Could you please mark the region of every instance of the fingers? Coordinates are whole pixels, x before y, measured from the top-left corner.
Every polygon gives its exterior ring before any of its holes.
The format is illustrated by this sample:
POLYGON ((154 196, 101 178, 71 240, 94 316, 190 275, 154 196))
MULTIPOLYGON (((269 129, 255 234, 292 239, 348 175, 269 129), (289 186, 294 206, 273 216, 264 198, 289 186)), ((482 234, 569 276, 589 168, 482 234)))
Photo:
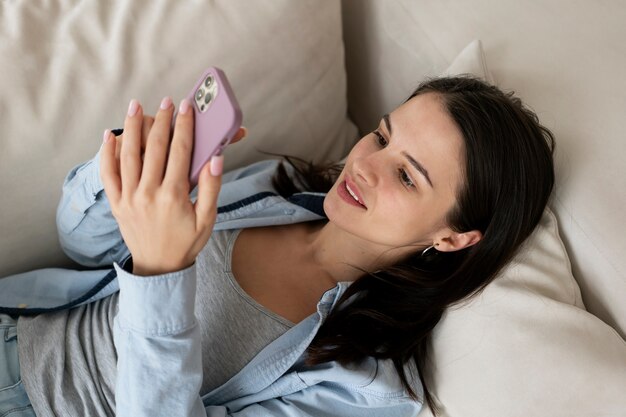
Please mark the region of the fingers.
POLYGON ((141 135, 143 119, 143 111, 138 101, 134 99, 130 102, 124 125, 124 138, 122 142, 120 154, 120 172, 122 189, 122 193, 131 196, 138 186, 142 167, 141 154, 141 135))
POLYGON ((121 150, 122 141, 123 137, 123 133, 115 137, 116 142, 115 155, 116 159, 119 159, 121 150))
POLYGON ((147 139, 150 131, 156 119, 150 116, 144 116, 143 120, 142 131, 142 149, 145 153, 145 151, 147 144, 147 139))
MULTIPOLYGON (((150 130, 154 122, 154 117, 149 116, 144 114, 143 118, 142 131, 142 147, 141 145, 142 153, 142 159, 143 157, 143 152, 144 154, 147 142, 147 138, 150 130)), ((121 146, 123 139, 123 132, 121 134, 115 137, 116 141, 116 152, 115 154, 118 161, 120 157, 121 146)))
POLYGON ((141 184, 148 189, 158 187, 162 182, 165 169, 165 164, 168 158, 168 154, 170 131, 171 121, 174 109, 171 98, 165 97, 162 101, 151 128, 148 135, 142 173, 141 174, 141 184))
POLYGON ((206 164, 201 171, 199 176, 197 200, 194 205, 196 214, 196 228, 198 231, 207 229, 211 232, 217 214, 216 211, 218 195, 221 187, 222 174, 224 157, 222 155, 212 157, 210 161, 206 164))
POLYGON ((194 114, 192 105, 186 98, 181 102, 178 114, 176 118, 173 137, 170 148, 170 152, 165 175, 164 182, 176 187, 186 184, 188 189, 189 185, 188 178, 189 174, 194 135, 194 114))
POLYGON ((100 151, 100 174, 101 180, 104 186, 105 192, 112 206, 114 206, 119 200, 121 196, 121 180, 118 169, 117 159, 115 153, 116 151, 114 135, 107 129, 104 134, 102 147, 100 151))
MULTIPOLYGON (((166 181, 177 188, 182 184, 189 186, 188 178, 193 146, 194 128, 193 129, 194 117, 191 105, 187 100, 183 100, 178 116, 175 121, 174 135, 170 133, 174 108, 170 98, 166 97, 162 102, 156 117, 144 116, 142 106, 135 100, 131 101, 124 125, 124 134, 116 138, 115 143, 113 160, 119 162, 119 168, 115 170, 118 174, 121 181, 121 191, 131 194, 136 190, 140 183, 148 187, 155 187, 166 181)), ((248 134, 246 127, 241 127, 229 143, 234 143, 240 141, 248 134)))
POLYGON ((230 142, 230 144, 236 143, 237 142, 241 140, 245 137, 247 136, 247 132, 248 132, 246 127, 241 127, 230 142))

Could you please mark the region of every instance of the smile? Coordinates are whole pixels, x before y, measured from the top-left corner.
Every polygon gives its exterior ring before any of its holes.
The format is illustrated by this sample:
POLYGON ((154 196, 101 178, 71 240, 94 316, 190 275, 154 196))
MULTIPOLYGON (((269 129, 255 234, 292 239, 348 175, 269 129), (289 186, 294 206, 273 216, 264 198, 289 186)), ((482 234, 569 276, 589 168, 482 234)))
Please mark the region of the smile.
POLYGON ((346 182, 346 188, 352 197, 358 202, 362 204, 356 194, 352 190, 346 182))
POLYGON ((368 209, 359 199, 354 191, 350 189, 346 182, 347 181, 342 181, 338 188, 338 193, 341 198, 348 203, 352 205, 364 209, 368 209))

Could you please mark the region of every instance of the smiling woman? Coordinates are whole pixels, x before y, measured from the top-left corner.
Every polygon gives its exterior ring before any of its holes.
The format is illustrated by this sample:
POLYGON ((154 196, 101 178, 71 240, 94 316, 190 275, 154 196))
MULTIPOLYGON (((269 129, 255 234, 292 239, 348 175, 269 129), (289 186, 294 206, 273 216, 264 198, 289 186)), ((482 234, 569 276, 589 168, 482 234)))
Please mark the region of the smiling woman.
MULTIPOLYGON (((423 376, 431 333, 446 308, 484 289, 537 225, 553 186, 552 136, 515 97, 477 79, 459 77, 428 80, 353 147, 341 168, 265 160, 222 175, 220 159, 207 164, 190 199, 188 176, 194 118, 187 101, 181 102, 172 133, 173 102, 164 97, 154 118, 143 116, 143 106, 133 99, 125 115, 124 138, 116 143, 107 129, 103 145, 95 157, 68 173, 57 213, 60 241, 67 254, 84 266, 104 268, 96 270, 41 270, 2 279, 0 294, 6 299, 22 299, 26 308, 0 307, 7 314, 21 314, 16 324, 10 315, 7 326, 17 329, 18 340, 8 337, 5 351, 11 370, 11 384, 21 378, 20 404, 39 415, 252 416, 358 416, 365 407, 382 416, 415 417, 426 400, 433 409, 437 407, 423 376), (52 294, 25 294, 22 288, 44 288, 52 294), (81 283, 70 292, 62 283, 81 283), (42 286, 45 278, 57 285, 42 286)), ((0 407, 14 407, 0 398, 0 407)))
POLYGON ((346 246, 357 247, 363 253, 361 257, 351 256, 346 259, 353 263, 374 270, 393 263, 419 248, 423 249, 435 241, 439 242, 438 249, 442 251, 457 250, 476 242, 481 238, 478 231, 470 231, 460 234, 446 227, 443 216, 455 203, 458 190, 462 183, 464 162, 462 157, 463 141, 460 131, 447 113, 437 95, 430 93, 419 95, 394 111, 387 121, 393 120, 396 128, 391 135, 386 124, 357 143, 348 155, 345 168, 326 198, 324 204, 325 213, 337 228, 358 237, 359 241, 346 246), (354 213, 351 207, 340 203, 336 196, 342 194, 344 179, 348 188, 368 210, 354 213), (436 186, 424 176, 424 166, 428 168, 436 186), (419 158, 421 170, 416 169, 411 160, 416 163, 419 158), (369 265, 365 259, 376 260, 375 264, 369 265))
MULTIPOLYGON (((518 98, 482 81, 469 77, 452 77, 428 80, 420 85, 401 106, 383 118, 377 130, 365 136, 352 150, 344 166, 316 167, 293 158, 287 159, 299 173, 298 180, 306 189, 327 192, 324 207, 331 225, 350 239, 337 238, 359 276, 342 297, 338 306, 323 325, 308 349, 308 362, 312 365, 334 360, 344 363, 358 363, 368 357, 391 359, 407 390, 416 396, 418 389, 410 384, 410 363, 417 364, 426 402, 436 411, 437 405, 422 376, 432 330, 448 307, 480 292, 510 260, 538 223, 552 190, 554 182, 553 154, 554 142, 552 133, 539 123, 536 115, 525 107, 518 98), (345 204, 353 193, 368 210, 355 209, 353 204, 345 204), (346 182, 352 193, 344 192, 346 182)), ((280 168, 273 182, 286 197, 297 188, 280 168)))

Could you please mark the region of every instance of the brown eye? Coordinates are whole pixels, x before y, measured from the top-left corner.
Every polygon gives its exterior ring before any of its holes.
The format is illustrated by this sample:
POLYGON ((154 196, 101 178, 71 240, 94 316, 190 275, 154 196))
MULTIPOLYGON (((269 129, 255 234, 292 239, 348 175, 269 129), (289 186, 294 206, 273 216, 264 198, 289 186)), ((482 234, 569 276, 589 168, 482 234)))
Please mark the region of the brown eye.
POLYGON ((376 130, 373 132, 375 135, 375 140, 379 146, 383 147, 387 145, 387 142, 385 138, 376 130))
POLYGON ((398 172, 400 180, 408 187, 413 187, 415 186, 411 179, 408 175, 406 171, 403 169, 398 169, 398 172))
MULTIPOLYGON (((398 176, 400 180, 403 184, 409 188, 413 188, 416 186, 413 182, 410 177, 404 169, 398 168, 398 176)), ((384 147, 389 143, 387 141, 378 130, 373 131, 375 136, 374 139, 379 146, 384 147)))

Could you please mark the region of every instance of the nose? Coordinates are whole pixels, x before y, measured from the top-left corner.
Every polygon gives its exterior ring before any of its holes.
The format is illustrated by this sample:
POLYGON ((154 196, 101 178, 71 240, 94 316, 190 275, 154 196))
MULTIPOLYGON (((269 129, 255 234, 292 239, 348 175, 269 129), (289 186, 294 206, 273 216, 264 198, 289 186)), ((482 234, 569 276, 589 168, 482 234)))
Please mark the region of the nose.
POLYGON ((370 187, 375 187, 379 180, 378 174, 380 171, 376 167, 376 162, 372 156, 373 155, 367 155, 355 160, 353 164, 354 174, 356 178, 355 181, 362 183, 370 187))

